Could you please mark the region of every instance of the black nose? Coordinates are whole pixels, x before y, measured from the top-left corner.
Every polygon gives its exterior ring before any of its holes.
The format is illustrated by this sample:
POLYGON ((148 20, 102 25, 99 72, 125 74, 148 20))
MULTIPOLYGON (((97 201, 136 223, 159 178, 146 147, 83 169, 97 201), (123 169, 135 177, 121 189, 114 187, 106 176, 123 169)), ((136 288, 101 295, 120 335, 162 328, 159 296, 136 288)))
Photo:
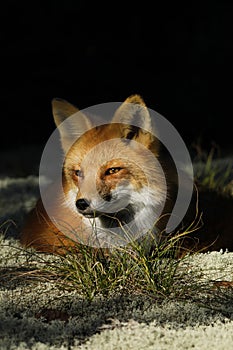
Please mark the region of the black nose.
POLYGON ((82 198, 80 200, 79 198, 76 202, 76 205, 77 209, 83 211, 88 208, 90 204, 86 199, 82 198))

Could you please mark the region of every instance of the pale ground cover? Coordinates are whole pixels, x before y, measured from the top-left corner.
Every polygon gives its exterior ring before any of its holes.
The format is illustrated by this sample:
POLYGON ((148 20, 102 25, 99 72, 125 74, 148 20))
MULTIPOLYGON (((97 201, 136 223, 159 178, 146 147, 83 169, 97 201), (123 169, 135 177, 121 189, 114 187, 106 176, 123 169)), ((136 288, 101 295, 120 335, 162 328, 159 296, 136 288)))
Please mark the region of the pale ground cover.
MULTIPOLYGON (((35 255, 27 255, 15 240, 2 240, 1 246, 0 305, 0 349, 114 349, 232 349, 233 333, 233 288, 213 289, 213 300, 209 297, 196 298, 186 296, 186 300, 157 300, 155 295, 154 300, 142 295, 114 295, 110 298, 97 297, 92 301, 84 300, 76 291, 68 292, 58 290, 53 282, 41 277, 38 282, 33 275, 24 278, 25 260, 39 266, 41 259, 35 255)), ((189 273, 194 270, 204 273, 202 279, 210 280, 233 281, 233 253, 225 253, 213 252, 208 254, 197 254, 189 258, 189 273)), ((48 260, 54 258, 45 256, 43 258, 48 260)))

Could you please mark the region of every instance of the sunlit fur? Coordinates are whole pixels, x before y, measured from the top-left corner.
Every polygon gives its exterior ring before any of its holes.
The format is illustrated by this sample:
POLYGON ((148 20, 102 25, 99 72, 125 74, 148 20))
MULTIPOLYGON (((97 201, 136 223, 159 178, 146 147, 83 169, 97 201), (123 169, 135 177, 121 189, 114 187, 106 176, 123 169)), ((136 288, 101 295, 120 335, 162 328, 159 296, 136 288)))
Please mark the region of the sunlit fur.
MULTIPOLYGON (((159 144, 152 129, 150 115, 143 101, 140 96, 134 95, 126 100, 115 113, 111 123, 93 127, 88 117, 77 111, 77 124, 68 125, 72 133, 78 136, 76 140, 69 149, 69 135, 66 128, 60 129, 62 147, 66 154, 63 169, 63 186, 64 196, 57 194, 56 184, 48 189, 51 195, 52 218, 48 216, 40 199, 35 209, 31 212, 22 232, 21 241, 24 245, 30 245, 40 250, 57 250, 56 246, 72 244, 69 239, 93 244, 93 246, 119 244, 115 240, 116 234, 123 241, 128 234, 137 239, 148 230, 152 230, 156 238, 159 229, 156 223, 163 210, 167 196, 167 184, 163 170, 158 160, 159 144), (84 211, 77 209, 76 203, 80 199, 85 199, 89 205, 84 211), (142 128, 134 128, 135 117, 142 128), (107 173, 109 169, 118 169, 111 173, 107 173)), ((53 107, 54 118, 57 126, 75 113, 74 107, 67 102, 60 100, 53 100, 53 107)))
POLYGON ((88 209, 80 213, 89 218, 89 226, 95 226, 95 233, 97 236, 99 244, 103 245, 111 240, 110 229, 114 227, 123 225, 123 228, 119 231, 120 235, 130 234, 137 237, 150 228, 156 233, 155 223, 161 213, 164 206, 167 194, 166 183, 163 171, 156 159, 154 154, 150 151, 148 145, 154 147, 152 135, 145 134, 144 138, 140 134, 140 142, 136 136, 135 140, 126 140, 122 135, 122 124, 116 123, 98 127, 90 130, 80 137, 70 149, 67 154, 64 165, 64 188, 65 196, 67 200, 66 204, 75 215, 77 215, 76 201, 83 198, 89 203, 88 209), (121 169, 116 173, 106 175, 106 171, 111 168, 116 168, 121 169), (83 176, 79 178, 74 175, 76 169, 80 169, 83 176), (107 201, 106 198, 112 198, 107 201))

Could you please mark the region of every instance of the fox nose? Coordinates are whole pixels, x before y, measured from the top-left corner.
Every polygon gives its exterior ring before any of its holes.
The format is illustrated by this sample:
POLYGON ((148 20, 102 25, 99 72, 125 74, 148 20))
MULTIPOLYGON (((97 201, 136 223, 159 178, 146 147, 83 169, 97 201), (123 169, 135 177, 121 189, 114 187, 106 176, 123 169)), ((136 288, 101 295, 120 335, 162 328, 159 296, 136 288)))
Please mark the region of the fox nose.
POLYGON ((83 211, 88 208, 90 204, 86 199, 82 198, 80 200, 79 198, 76 202, 76 205, 77 209, 83 211))

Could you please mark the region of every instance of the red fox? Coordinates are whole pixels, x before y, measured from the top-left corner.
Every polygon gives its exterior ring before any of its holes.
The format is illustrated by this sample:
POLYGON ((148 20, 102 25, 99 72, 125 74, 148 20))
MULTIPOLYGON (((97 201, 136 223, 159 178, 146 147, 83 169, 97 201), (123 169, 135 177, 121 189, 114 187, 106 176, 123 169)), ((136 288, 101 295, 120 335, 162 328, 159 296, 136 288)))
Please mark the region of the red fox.
MULTIPOLYGON (((31 246, 40 251, 47 252, 64 253, 71 247, 80 244, 87 244, 97 247, 110 247, 128 242, 131 238, 139 240, 149 232, 158 243, 166 234, 166 227, 176 199, 178 184, 176 169, 171 159, 162 154, 166 154, 157 136, 152 131, 152 121, 148 109, 140 95, 132 95, 126 99, 116 111, 110 123, 93 126, 89 117, 79 112, 72 104, 60 99, 53 99, 52 105, 55 124, 59 128, 65 120, 77 113, 77 123, 71 127, 75 129, 76 139, 71 145, 68 128, 60 128, 61 144, 65 154, 64 163, 62 169, 62 186, 56 183, 48 187, 47 192, 48 203, 46 209, 42 198, 38 200, 36 206, 29 214, 22 229, 20 240, 24 246, 31 246)), ((211 216, 215 221, 210 224, 203 213, 204 225, 198 230, 191 233, 183 243, 184 249, 206 250, 233 249, 233 236, 229 229, 226 230, 225 220, 232 220, 232 215, 227 216, 227 212, 232 213, 233 206, 232 201, 212 194, 211 201, 217 200, 217 207, 222 216, 211 216), (222 210, 223 206, 222 201, 227 204, 226 210, 222 210)), ((190 224, 195 217, 197 194, 194 189, 193 201, 182 223, 190 224)), ((202 211, 202 204, 200 199, 200 206, 202 211)), ((210 208, 214 203, 209 203, 210 208)))

